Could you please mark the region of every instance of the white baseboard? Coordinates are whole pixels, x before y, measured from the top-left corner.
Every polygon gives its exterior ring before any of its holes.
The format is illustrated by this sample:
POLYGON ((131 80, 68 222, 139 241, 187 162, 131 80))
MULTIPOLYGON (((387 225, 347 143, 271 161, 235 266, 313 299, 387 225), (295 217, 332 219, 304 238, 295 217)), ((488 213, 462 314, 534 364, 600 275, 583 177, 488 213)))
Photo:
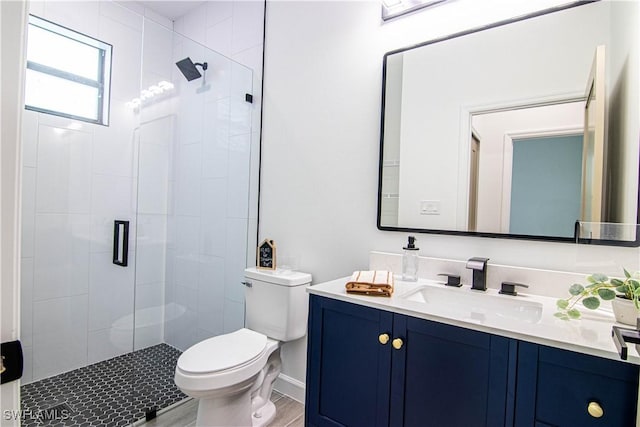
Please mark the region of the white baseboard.
POLYGON ((305 383, 283 374, 279 374, 279 375, 274 384, 274 389, 279 392, 290 397, 295 400, 300 402, 304 404, 305 400, 305 383))

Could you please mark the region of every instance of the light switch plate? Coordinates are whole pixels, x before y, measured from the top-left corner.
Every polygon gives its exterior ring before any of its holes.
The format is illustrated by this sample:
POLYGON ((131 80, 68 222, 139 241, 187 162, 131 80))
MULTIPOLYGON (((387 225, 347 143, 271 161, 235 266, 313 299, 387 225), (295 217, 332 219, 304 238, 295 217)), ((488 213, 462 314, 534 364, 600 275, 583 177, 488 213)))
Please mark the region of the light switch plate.
POLYGON ((440 200, 422 200, 420 203, 420 215, 440 215, 441 208, 441 204, 440 200))

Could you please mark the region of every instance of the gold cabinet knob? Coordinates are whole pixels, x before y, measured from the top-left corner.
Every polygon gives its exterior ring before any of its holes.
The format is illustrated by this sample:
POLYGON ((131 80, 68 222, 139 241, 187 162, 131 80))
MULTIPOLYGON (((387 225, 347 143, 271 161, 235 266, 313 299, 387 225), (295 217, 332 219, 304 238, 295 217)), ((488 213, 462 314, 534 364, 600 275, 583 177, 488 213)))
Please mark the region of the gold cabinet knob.
POLYGON ((392 341, 392 346, 395 348, 393 349, 399 350, 403 345, 403 341, 401 338, 397 338, 392 341))
POLYGON ((383 345, 387 344, 390 338, 388 334, 386 333, 384 333, 379 335, 379 342, 383 345))
POLYGON ((599 403, 593 401, 588 404, 587 410, 590 415, 595 418, 599 418, 603 416, 604 412, 602 408, 599 403))

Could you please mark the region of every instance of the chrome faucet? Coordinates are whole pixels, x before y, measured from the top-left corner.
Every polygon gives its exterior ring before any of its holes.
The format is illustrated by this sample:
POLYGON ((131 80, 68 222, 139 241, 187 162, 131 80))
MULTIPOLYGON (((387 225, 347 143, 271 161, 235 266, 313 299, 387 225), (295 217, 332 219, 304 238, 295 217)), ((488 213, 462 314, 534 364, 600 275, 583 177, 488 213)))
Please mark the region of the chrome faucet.
POLYGON ((487 264, 488 258, 473 257, 467 261, 466 268, 473 269, 473 277, 472 282, 471 289, 476 290, 486 291, 487 287, 486 283, 487 281, 487 264))

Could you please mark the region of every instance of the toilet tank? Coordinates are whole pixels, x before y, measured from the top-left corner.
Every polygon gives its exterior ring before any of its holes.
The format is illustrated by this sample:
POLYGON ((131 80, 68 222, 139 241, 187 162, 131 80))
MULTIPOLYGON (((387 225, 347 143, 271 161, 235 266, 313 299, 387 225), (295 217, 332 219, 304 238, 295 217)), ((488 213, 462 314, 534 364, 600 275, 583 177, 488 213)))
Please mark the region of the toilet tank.
POLYGON ((273 270, 260 270, 253 267, 245 269, 245 327, 280 341, 291 341, 305 336, 307 328, 308 306, 308 297, 305 287, 311 283, 312 278, 310 274, 292 271, 273 270))

